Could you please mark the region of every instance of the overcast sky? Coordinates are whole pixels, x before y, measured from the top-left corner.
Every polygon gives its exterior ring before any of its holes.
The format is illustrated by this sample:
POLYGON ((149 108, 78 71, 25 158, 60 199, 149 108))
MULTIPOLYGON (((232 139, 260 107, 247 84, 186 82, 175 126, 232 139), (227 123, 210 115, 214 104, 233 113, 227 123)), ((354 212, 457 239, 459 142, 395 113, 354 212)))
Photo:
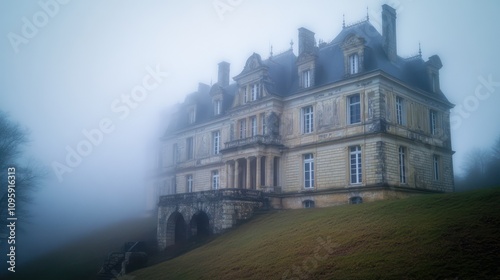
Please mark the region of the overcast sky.
POLYGON ((224 60, 231 63, 231 76, 239 75, 247 58, 255 51, 267 59, 272 44, 274 55, 289 49, 291 39, 297 54, 297 29, 304 26, 316 33, 316 39, 329 42, 341 31, 343 13, 347 24, 366 19, 367 12, 373 25, 380 31, 381 5, 387 3, 397 9, 397 39, 399 56, 407 57, 417 54, 420 41, 424 59, 438 53, 444 65, 441 70, 441 87, 450 101, 463 111, 453 110, 452 144, 455 151, 455 171, 459 173, 467 151, 475 147, 489 147, 500 134, 500 84, 498 15, 500 11, 500 2, 492 0, 466 1, 397 0, 393 1, 332 1, 326 0, 292 1, 236 0, 162 1, 147 0, 137 1, 68 1, 42 0, 38 1, 0 1, 0 109, 31 130, 31 143, 27 153, 46 166, 49 172, 45 185, 37 194, 36 205, 42 210, 35 212, 35 225, 46 225, 46 231, 38 233, 48 235, 55 231, 64 231, 71 235, 87 231, 90 224, 101 225, 109 220, 138 212, 144 205, 145 172, 155 164, 154 153, 159 137, 166 125, 169 106, 182 101, 187 94, 196 90, 199 82, 208 83, 217 81, 217 63, 224 60), (148 87, 137 101, 127 99, 138 86, 148 87), (79 148, 87 154, 79 159, 68 155, 79 148), (84 143, 88 137, 94 140, 90 147, 84 143))

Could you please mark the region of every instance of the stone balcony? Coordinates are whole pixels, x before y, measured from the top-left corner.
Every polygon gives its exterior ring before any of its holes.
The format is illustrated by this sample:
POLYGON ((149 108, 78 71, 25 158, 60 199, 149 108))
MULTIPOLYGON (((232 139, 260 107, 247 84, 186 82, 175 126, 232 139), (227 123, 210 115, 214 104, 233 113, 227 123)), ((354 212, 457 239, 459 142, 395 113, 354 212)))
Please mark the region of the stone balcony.
POLYGON ((231 200, 246 201, 264 201, 264 194, 260 191, 248 189, 237 189, 233 188, 231 189, 224 189, 204 191, 195 192, 187 193, 183 193, 168 195, 161 196, 159 199, 159 205, 174 205, 178 203, 190 203, 203 201, 203 202, 231 200))
POLYGON ((235 140, 227 142, 225 142, 225 148, 223 151, 231 150, 237 148, 248 146, 259 145, 266 145, 283 146, 281 138, 279 135, 256 135, 254 136, 235 140))

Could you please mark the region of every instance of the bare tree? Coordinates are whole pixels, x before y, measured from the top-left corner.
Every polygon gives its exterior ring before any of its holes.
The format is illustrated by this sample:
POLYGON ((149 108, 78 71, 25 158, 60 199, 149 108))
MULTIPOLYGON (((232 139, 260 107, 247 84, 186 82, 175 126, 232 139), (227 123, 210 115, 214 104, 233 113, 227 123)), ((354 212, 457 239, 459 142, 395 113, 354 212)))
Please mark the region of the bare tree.
MULTIPOLYGON (((23 128, 18 124, 10 120, 6 114, 0 111, 0 179, 2 183, 0 189, 0 244, 5 245, 5 239, 9 237, 8 218, 12 216, 25 221, 28 215, 27 208, 27 203, 31 202, 33 193, 37 186, 42 174, 39 169, 32 163, 26 163, 22 160, 24 151, 23 149, 29 141, 29 131, 23 128), (13 213, 9 208, 9 205, 15 205, 13 213), (10 172, 14 177, 8 177, 10 172), (6 184, 10 181, 15 184, 6 184)), ((22 224, 22 222, 16 224, 16 230, 20 229, 17 225, 22 224)))

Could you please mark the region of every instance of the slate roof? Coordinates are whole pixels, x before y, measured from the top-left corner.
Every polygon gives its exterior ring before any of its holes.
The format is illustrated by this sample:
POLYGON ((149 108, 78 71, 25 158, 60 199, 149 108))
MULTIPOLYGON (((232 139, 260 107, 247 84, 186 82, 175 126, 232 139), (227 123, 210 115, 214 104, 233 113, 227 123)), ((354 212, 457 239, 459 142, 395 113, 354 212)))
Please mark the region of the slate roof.
MULTIPOLYGON (((315 87, 333 83, 346 79, 344 71, 344 54, 341 46, 345 39, 353 34, 365 40, 364 70, 357 75, 362 75, 368 72, 380 70, 397 79, 411 86, 423 90, 426 95, 436 97, 451 107, 453 106, 442 92, 432 93, 426 63, 420 55, 410 58, 402 58, 398 56, 395 62, 390 61, 383 48, 383 37, 368 20, 344 28, 330 43, 322 44, 316 49, 317 58, 316 63, 315 87)), ((187 96, 184 103, 180 105, 177 115, 170 124, 166 133, 187 127, 187 107, 196 104, 197 111, 195 124, 219 117, 212 114, 213 107, 210 92, 221 89, 224 97, 223 113, 230 109, 238 89, 236 83, 231 84, 225 87, 220 87, 216 82, 211 89, 208 85, 200 86, 200 90, 187 96)), ((283 97, 293 95, 302 91, 299 87, 299 80, 297 68, 297 57, 291 49, 262 61, 262 64, 268 68, 268 75, 272 82, 264 86, 271 94, 283 97)), ((431 57, 432 62, 441 64, 438 56, 431 57)))

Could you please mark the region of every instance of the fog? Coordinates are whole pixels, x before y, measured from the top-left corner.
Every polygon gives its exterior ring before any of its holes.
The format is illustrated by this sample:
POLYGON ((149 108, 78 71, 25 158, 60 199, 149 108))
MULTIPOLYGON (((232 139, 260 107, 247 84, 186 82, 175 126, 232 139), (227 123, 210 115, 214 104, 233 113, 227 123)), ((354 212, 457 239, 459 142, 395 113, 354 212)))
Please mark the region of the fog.
POLYGON ((437 53, 444 65, 440 73, 442 90, 451 102, 457 105, 452 114, 452 137, 455 171, 459 175, 468 151, 475 147, 489 147, 500 134, 500 128, 496 123, 500 118, 500 69, 498 65, 500 44, 496 21, 500 6, 498 1, 362 1, 336 2, 326 0, 304 1, 223 0, 197 1, 61 1, 42 0, 38 1, 0 1, 0 70, 0 110, 7 112, 12 119, 29 128, 31 143, 24 153, 47 168, 47 176, 34 195, 31 221, 24 234, 24 256, 34 256, 105 225, 127 218, 145 214, 151 207, 147 202, 148 176, 155 166, 158 140, 167 124, 169 108, 197 89, 198 81, 208 84, 217 80, 217 63, 224 60, 231 63, 231 77, 240 73, 247 58, 254 52, 267 59, 271 48, 277 54, 290 48, 290 41, 297 42, 297 29, 304 26, 316 33, 316 38, 329 43, 342 28, 343 13, 347 24, 365 19, 368 14, 373 25, 380 31, 381 4, 391 4, 397 11, 397 39, 399 56, 408 57, 418 53, 420 43, 424 60, 437 53))

